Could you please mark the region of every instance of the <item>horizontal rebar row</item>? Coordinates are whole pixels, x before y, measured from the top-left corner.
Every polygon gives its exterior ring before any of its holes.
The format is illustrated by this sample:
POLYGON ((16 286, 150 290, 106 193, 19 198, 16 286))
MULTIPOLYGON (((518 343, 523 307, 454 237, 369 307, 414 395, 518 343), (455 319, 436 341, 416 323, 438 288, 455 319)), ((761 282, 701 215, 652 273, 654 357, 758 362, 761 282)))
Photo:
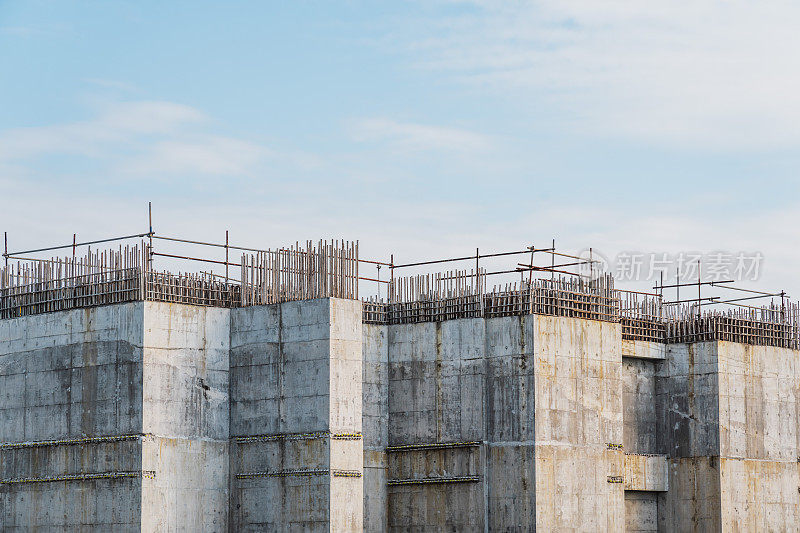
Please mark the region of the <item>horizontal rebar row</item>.
POLYGON ((152 249, 147 243, 106 251, 89 251, 82 257, 39 259, 28 258, 0 269, 0 319, 12 318, 72 309, 135 301, 153 301, 229 308, 294 300, 329 297, 358 299, 358 243, 320 242, 316 248, 309 242, 305 251, 299 247, 241 256, 242 284, 225 282, 213 273, 179 273, 159 272, 152 269, 152 249))
POLYGON ((538 279, 493 288, 491 292, 485 292, 484 272, 472 270, 393 279, 390 285, 391 301, 386 302, 376 298, 366 299, 363 304, 363 322, 373 324, 404 324, 466 318, 485 318, 534 314, 570 317, 621 323, 622 339, 667 343, 711 341, 715 340, 800 349, 800 306, 795 303, 767 306, 760 308, 746 307, 725 311, 705 311, 699 313, 697 303, 666 307, 659 296, 614 289, 614 279, 607 273, 595 279, 571 278, 538 279))
MULTIPOLYGON (((797 303, 786 303, 781 292, 781 306, 754 307, 746 304, 725 312, 705 310, 703 299, 664 303, 659 296, 615 289, 613 276, 604 273, 595 278, 570 273, 573 277, 557 277, 533 279, 533 265, 526 265, 518 271, 528 272, 528 279, 487 289, 487 277, 493 273, 480 268, 401 277, 391 276, 387 288, 388 302, 375 297, 363 301, 363 322, 374 324, 402 324, 466 318, 486 318, 534 314, 569 317, 620 323, 623 339, 668 343, 717 340, 800 349, 800 308, 797 303)), ((274 250, 242 255, 241 264, 223 262, 242 269, 237 283, 215 273, 174 273, 154 271, 151 258, 156 254, 144 240, 137 245, 102 251, 88 250, 85 256, 47 259, 28 258, 0 269, 0 319, 134 301, 154 301, 229 308, 327 297, 358 299, 359 278, 358 242, 323 241, 274 250)), ((769 296, 775 294, 737 289, 769 296)))

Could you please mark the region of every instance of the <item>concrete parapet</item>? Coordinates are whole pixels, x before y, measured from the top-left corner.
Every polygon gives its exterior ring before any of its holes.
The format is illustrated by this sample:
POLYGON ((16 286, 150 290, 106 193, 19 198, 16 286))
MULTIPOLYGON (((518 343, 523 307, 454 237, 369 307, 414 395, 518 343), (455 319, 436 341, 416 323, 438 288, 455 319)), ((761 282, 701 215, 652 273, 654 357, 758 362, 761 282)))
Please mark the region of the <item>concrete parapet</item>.
POLYGON ((622 357, 656 360, 664 360, 666 357, 666 344, 658 342, 635 340, 630 340, 622 339, 622 357))

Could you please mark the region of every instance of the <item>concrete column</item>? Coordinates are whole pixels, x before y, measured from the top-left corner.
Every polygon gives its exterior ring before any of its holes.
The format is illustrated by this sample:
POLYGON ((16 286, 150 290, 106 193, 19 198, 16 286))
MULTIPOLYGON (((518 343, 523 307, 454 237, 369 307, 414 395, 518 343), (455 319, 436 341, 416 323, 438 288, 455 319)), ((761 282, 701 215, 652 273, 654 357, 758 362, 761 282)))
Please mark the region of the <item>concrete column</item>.
POLYGON ((624 455, 623 450, 621 329, 619 324, 559 317, 534 316, 534 357, 536 388, 535 404, 536 444, 536 528, 543 531, 572 529, 602 531, 622 531, 624 527, 624 455))
POLYGON ((666 363, 659 378, 659 415, 663 422, 662 438, 670 458, 670 478, 663 511, 659 509, 660 527, 690 531, 774 531, 795 529, 799 520, 800 500, 798 470, 798 372, 796 351, 780 348, 715 341, 702 343, 669 345, 666 363))
POLYGON ((387 468, 387 455, 389 418, 388 405, 388 325, 363 324, 363 339, 362 420, 364 455, 364 481, 363 485, 364 501, 364 531, 381 532, 388 530, 387 468))
POLYGON ((153 478, 145 477, 142 483, 142 531, 221 531, 228 527, 229 371, 230 310, 154 302, 144 302, 143 394, 143 416, 142 469, 157 473, 153 478))
POLYGON ((230 387, 231 393, 231 530, 256 529, 272 530, 297 529, 320 531, 361 531, 363 527, 362 363, 361 302, 335 299, 321 299, 235 309, 231 315, 230 387))

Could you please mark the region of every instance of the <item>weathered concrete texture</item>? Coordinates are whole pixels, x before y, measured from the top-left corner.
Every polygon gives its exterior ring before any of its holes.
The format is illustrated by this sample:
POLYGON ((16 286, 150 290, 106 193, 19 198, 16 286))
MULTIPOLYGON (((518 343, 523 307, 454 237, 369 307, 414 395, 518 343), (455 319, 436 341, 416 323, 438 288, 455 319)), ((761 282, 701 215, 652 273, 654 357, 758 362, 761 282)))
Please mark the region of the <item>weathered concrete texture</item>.
POLYGON ((658 369, 656 380, 657 407, 659 414, 659 447, 672 458, 714 456, 719 456, 719 377, 716 345, 715 341, 692 344, 668 344, 668 356, 658 369))
POLYGON ((142 388, 143 304, 137 303, 47 314, 0 321, 0 442, 12 442, 70 438, 91 435, 127 434, 140 432, 142 425, 142 388))
MULTIPOLYGON (((98 436, 139 434, 142 430, 142 386, 143 304, 125 304, 91 309, 83 309, 0 321, 0 442, 27 442, 98 436)), ((0 522, 4 531, 61 530, 73 527, 100 530, 138 531, 140 524, 141 478, 127 477, 101 480, 0 484, 0 522)), ((0 477, 6 479, 43 478, 68 474, 141 471, 140 442, 136 440, 86 445, 59 445, 0 450, 0 477)))
POLYGON ((650 492, 642 492, 625 490, 625 531, 632 533, 654 533, 658 531, 658 494, 650 492))
POLYGON ((657 434, 658 423, 656 405, 656 368, 660 363, 656 361, 623 357, 622 361, 623 409, 624 430, 623 435, 624 450, 631 453, 654 454, 661 452, 658 445, 657 434))
POLYGON ((625 491, 645 491, 666 492, 668 489, 668 463, 666 455, 647 455, 625 454, 625 491))
POLYGON ((692 531, 696 532, 713 531, 721 531, 720 469, 718 457, 702 457, 672 458, 669 462, 669 490, 659 500, 659 531, 692 531))
POLYGON ((22 487, 0 489, 0 516, 3 532, 27 532, 94 531, 135 532, 140 531, 142 480, 137 478, 120 479, 102 479, 78 482, 44 483, 32 484, 22 487))
POLYGON ((286 530, 351 531, 487 531, 564 530, 641 531, 796 531, 800 518, 800 413, 797 351, 717 342, 666 345, 622 340, 620 324, 536 315, 383 326, 362 324, 360 301, 325 299, 228 310, 155 303, 131 303, 0 321, 0 442, 27 443, 0 449, 0 524, 4 530, 239 531, 286 530), (53 476, 111 474, 115 478, 45 481, 53 476), (83 438, 80 442, 40 442, 83 438), (99 442, 85 438, 116 437, 99 442))
MULTIPOLYGON (((121 478, 80 481, 25 483, 0 486, 0 527, 2 531, 61 530, 77 527, 83 530, 110 530, 139 531, 141 478, 121 478)), ((141 466, 141 446, 138 438, 133 440, 86 444, 79 446, 41 446, 12 449, 0 449, 0 479, 45 478, 94 472, 138 472, 141 466)))
POLYGON ((666 344, 639 340, 627 340, 622 340, 622 356, 626 358, 632 358, 654 360, 664 360, 666 357, 666 344))
POLYGON ((523 531, 532 529, 536 520, 535 470, 536 466, 534 442, 535 438, 534 410, 536 393, 534 372, 533 351, 535 341, 534 324, 535 316, 486 319, 485 324, 486 384, 486 430, 488 449, 484 488, 488 505, 487 522, 490 530, 507 531, 523 531))
POLYGON ((536 390, 536 525, 540 530, 571 529, 621 531, 624 526, 624 492, 622 483, 609 483, 609 476, 622 477, 624 473, 624 455, 619 446, 623 440, 621 330, 618 324, 553 317, 536 316, 535 320, 534 339, 536 390))
POLYGON ((154 437, 144 438, 142 470, 156 472, 155 479, 143 479, 142 531, 220 531, 228 527, 228 514, 229 363, 230 317, 229 310, 174 304, 146 302, 144 310, 143 432, 154 437))
POLYGON ((362 336, 363 341, 362 418, 364 457, 363 461, 364 531, 377 532, 388 530, 387 463, 387 456, 385 449, 388 445, 389 412, 388 407, 388 326, 364 324, 362 336))
POLYGON ((798 470, 797 353, 786 349, 743 345, 724 342, 670 345, 667 358, 657 380, 664 443, 671 458, 670 487, 659 510, 662 527, 689 530, 797 530, 800 506, 798 470))
POLYGON ((195 531, 213 531, 227 528, 228 364, 230 330, 227 310, 146 302, 126 304, 33 316, 0 322, 0 395, 0 441, 12 442, 148 435, 130 440, 93 443, 70 443, 1 450, 3 463, 13 465, 3 478, 42 478, 81 474, 117 474, 113 479, 9 484, 2 486, 4 523, 18 523, 27 527, 50 526, 65 528, 73 526, 154 531, 175 531, 187 524, 195 531), (104 494, 93 493, 94 488, 103 486, 104 494), (25 392, 14 396, 12 385, 25 392), (154 473, 142 478, 141 471, 154 473))
POLYGON ((797 352, 787 349, 720 342, 716 345, 719 370, 719 409, 721 497, 722 526, 724 530, 775 531, 797 528, 800 523, 800 479, 798 475, 798 418, 797 393, 799 386, 797 352))
POLYGON ((224 531, 228 526, 228 443, 211 440, 155 437, 144 437, 142 453, 143 470, 157 472, 154 479, 146 478, 142 479, 142 531, 224 531))
MULTIPOLYGON (((484 522, 484 491, 481 483, 473 482, 422 484, 389 486, 390 508, 389 526, 393 529, 409 528, 433 531, 445 529, 470 530, 482 530, 484 522)), ((485 462, 482 445, 469 447, 426 450, 416 450, 389 453, 389 479, 434 479, 481 475, 485 462)))
MULTIPOLYGON (((621 530, 624 520, 623 485, 608 482, 608 476, 623 476, 620 332, 619 325, 559 318, 528 316, 389 326, 389 445, 480 441, 485 451, 469 456, 479 463, 447 463, 437 450, 390 453, 390 478, 406 474, 425 479, 478 474, 482 487, 468 484, 403 485, 389 487, 389 528, 524 529, 592 528, 621 530), (397 465, 416 464, 412 458, 421 454, 417 468, 406 472, 397 465)), ((452 450, 463 455, 467 449, 452 450)))
MULTIPOLYGON (((485 328, 483 319, 465 319, 445 322, 388 326, 389 387, 388 391, 389 425, 389 445, 397 445, 481 441, 485 439, 484 407, 485 403, 485 328)), ((401 485, 388 487, 389 529, 452 530, 482 529, 486 511, 483 485, 475 483, 438 483, 427 485, 401 485)), ((421 479, 484 474, 485 462, 472 448, 458 448, 451 450, 426 450, 391 453, 389 457, 389 479, 415 478, 421 479), (445 456, 450 461, 442 462, 445 456)))
POLYGON ((264 436, 263 441, 231 443, 231 530, 242 531, 290 529, 356 531, 363 528, 362 477, 338 477, 329 472, 339 470, 363 474, 363 445, 361 439, 347 440, 331 438, 330 434, 360 434, 362 429, 362 330, 360 301, 325 299, 237 309, 231 312, 230 382, 231 386, 231 437, 264 436), (241 474, 265 473, 244 479, 241 474))

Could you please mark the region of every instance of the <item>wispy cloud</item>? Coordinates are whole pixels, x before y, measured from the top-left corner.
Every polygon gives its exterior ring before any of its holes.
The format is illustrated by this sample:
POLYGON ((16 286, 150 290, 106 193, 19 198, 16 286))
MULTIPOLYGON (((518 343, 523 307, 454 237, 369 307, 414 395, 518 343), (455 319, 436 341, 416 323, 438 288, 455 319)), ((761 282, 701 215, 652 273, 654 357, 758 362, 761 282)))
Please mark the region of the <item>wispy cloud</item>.
POLYGON ((248 175, 263 158, 271 154, 266 148, 250 142, 217 136, 209 136, 189 142, 175 140, 163 141, 156 144, 145 154, 127 165, 125 170, 130 173, 137 174, 168 173, 172 174, 187 173, 235 176, 248 175))
POLYGON ((10 129, 0 133, 0 164, 26 168, 29 164, 33 169, 49 156, 76 156, 104 162, 109 170, 123 176, 189 174, 242 176, 252 172, 263 158, 272 154, 267 148, 251 142, 203 132, 207 117, 201 112, 191 107, 170 102, 142 101, 113 104, 105 108, 94 118, 84 121, 39 127, 10 129))
POLYGON ((588 133, 715 149, 768 149, 800 146, 800 95, 799 44, 800 4, 781 0, 767 3, 744 0, 702 0, 659 3, 618 0, 544 0, 535 2, 472 1, 469 13, 430 23, 429 33, 414 44, 420 66, 449 74, 462 81, 512 94, 521 101, 547 102, 561 113, 560 126, 588 133))
POLYGON ((464 129, 404 122, 399 122, 384 118, 367 118, 353 121, 350 128, 353 139, 359 142, 384 143, 396 149, 417 152, 421 151, 438 150, 468 152, 488 149, 491 145, 491 141, 487 136, 464 129))
POLYGON ((190 107, 168 102, 132 102, 113 105, 105 109, 96 117, 91 120, 38 127, 18 128, 3 131, 0 135, 0 162, 21 161, 49 155, 79 155, 93 157, 108 157, 114 145, 129 144, 139 141, 141 136, 162 135, 173 133, 189 124, 200 122, 205 119, 202 113, 190 107))

